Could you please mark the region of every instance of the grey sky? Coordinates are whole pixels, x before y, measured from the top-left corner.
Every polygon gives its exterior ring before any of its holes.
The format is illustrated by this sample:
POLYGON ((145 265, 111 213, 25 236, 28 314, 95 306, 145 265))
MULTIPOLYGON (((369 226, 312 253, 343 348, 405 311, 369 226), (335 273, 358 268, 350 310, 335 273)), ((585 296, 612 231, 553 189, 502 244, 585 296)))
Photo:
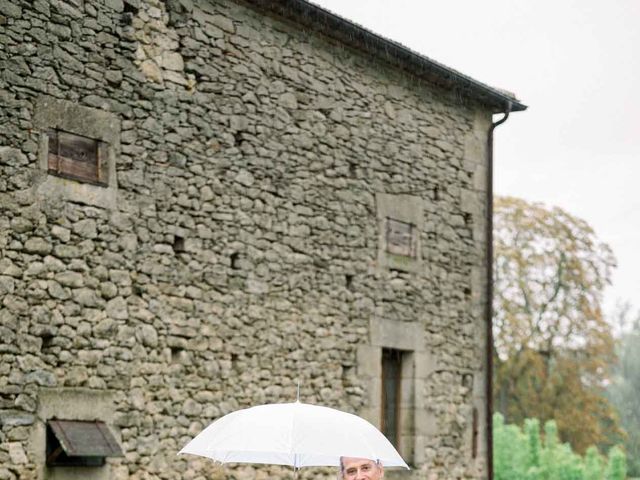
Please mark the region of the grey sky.
POLYGON ((612 285, 605 294, 605 311, 611 311, 617 300, 631 301, 635 308, 640 308, 640 164, 640 0, 536 0, 491 0, 484 2, 473 0, 313 0, 318 4, 489 85, 513 91, 530 109, 514 115, 496 131, 495 158, 495 188, 497 194, 511 195, 560 207, 585 220, 594 228, 598 237, 612 247, 618 261, 612 285))

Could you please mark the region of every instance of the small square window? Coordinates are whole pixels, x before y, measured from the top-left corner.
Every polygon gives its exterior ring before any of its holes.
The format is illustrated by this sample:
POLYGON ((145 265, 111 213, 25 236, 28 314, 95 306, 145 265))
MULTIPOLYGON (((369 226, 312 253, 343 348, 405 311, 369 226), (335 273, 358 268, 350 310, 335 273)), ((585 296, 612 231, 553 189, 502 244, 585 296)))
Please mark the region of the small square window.
POLYGON ((390 218, 386 218, 386 240, 387 252, 396 255, 404 256, 412 258, 416 258, 416 250, 414 238, 414 234, 415 226, 410 223, 404 222, 390 218))
POLYGON ((184 237, 179 236, 175 234, 173 241, 173 249, 175 253, 184 253, 186 252, 185 241, 184 237))
POLYGON ((49 129, 47 133, 48 141, 48 172, 54 175, 103 186, 108 186, 108 174, 105 143, 98 140, 56 129, 49 129))
POLYGON ((46 462, 48 466, 102 466, 105 462, 105 457, 112 457, 123 456, 122 450, 111 432, 104 422, 94 421, 50 420, 47 423, 46 452, 46 462))
POLYGON ((422 243, 421 234, 425 231, 423 201, 421 197, 405 195, 396 195, 376 193, 376 213, 378 229, 378 266, 387 271, 418 273, 422 271, 422 243))

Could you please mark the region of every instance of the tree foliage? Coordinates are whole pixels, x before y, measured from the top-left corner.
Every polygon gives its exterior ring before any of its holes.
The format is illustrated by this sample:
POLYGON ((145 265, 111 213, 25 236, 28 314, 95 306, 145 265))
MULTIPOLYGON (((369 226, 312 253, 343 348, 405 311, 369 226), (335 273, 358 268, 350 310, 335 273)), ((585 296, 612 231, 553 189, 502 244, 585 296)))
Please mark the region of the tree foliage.
POLYGON ((495 351, 494 406, 512 422, 520 423, 527 417, 535 416, 544 421, 555 418, 561 439, 568 441, 582 454, 589 445, 600 444, 610 438, 617 427, 615 415, 603 393, 609 365, 614 355, 611 328, 602 316, 601 303, 603 290, 609 282, 615 261, 609 246, 598 241, 592 228, 585 222, 558 208, 549 208, 512 197, 496 198, 494 206, 494 324, 495 351))
POLYGON ((493 418, 494 480, 624 480, 626 472, 626 457, 622 449, 615 447, 610 450, 607 464, 594 446, 589 447, 584 457, 572 451, 570 445, 559 441, 556 425, 554 421, 547 421, 544 426, 544 434, 541 440, 540 423, 537 419, 526 419, 523 431, 518 426, 505 424, 503 416, 497 412, 493 418))
POLYGON ((625 449, 629 456, 629 474, 633 477, 640 477, 640 325, 640 312, 636 313, 635 318, 631 317, 630 307, 626 305, 620 305, 615 316, 623 331, 617 344, 617 360, 614 364, 613 369, 612 381, 607 388, 607 396, 617 411, 623 428, 626 433, 624 444, 625 449))

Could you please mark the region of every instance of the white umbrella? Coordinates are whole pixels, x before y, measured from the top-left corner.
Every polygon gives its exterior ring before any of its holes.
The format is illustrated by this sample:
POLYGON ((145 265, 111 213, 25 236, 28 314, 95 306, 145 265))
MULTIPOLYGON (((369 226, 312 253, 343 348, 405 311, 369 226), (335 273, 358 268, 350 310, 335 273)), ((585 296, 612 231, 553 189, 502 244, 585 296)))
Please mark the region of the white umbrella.
POLYGON ((232 462, 289 465, 296 468, 308 466, 340 466, 340 456, 363 458, 381 461, 383 467, 400 467, 409 468, 392 445, 382 433, 371 424, 358 416, 330 408, 297 402, 263 405, 235 411, 215 421, 188 443, 178 454, 187 453, 207 457, 223 463, 232 462))

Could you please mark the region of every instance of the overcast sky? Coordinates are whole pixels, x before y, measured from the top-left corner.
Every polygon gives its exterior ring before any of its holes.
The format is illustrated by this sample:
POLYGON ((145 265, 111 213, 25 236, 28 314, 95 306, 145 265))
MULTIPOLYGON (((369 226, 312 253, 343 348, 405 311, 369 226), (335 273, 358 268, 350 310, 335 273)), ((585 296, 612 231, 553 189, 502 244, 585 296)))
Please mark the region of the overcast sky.
POLYGON ((605 311, 611 311, 618 300, 631 302, 636 309, 640 308, 640 131, 640 0, 486 0, 314 0, 317 4, 489 85, 513 92, 530 109, 510 115, 510 119, 496 130, 495 149, 495 190, 497 194, 510 195, 559 207, 587 221, 595 230, 598 238, 611 246, 618 261, 612 285, 605 293, 605 311))

